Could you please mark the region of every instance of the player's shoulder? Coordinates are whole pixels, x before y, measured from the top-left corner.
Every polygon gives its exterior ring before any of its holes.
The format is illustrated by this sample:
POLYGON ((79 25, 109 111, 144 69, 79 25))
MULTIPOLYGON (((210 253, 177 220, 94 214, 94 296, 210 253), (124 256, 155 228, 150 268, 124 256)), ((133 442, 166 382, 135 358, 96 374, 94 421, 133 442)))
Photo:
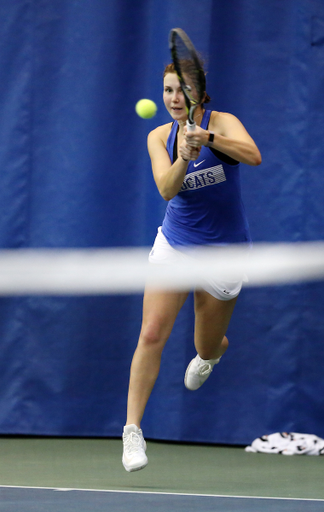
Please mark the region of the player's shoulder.
POLYGON ((216 131, 217 129, 221 131, 226 127, 231 126, 236 123, 240 123, 239 119, 234 115, 230 113, 226 112, 213 111, 211 112, 210 121, 210 127, 213 127, 216 131))
POLYGON ((160 137, 166 134, 169 134, 172 126, 172 122, 171 122, 164 124, 157 127, 149 133, 148 137, 160 137))
POLYGON ((227 112, 213 111, 212 110, 210 118, 212 121, 219 122, 233 121, 234 120, 238 118, 233 114, 227 112))
POLYGON ((162 140, 165 143, 170 133, 172 122, 169 123, 165 124, 157 127, 148 134, 148 142, 152 141, 153 142, 158 140, 162 140))

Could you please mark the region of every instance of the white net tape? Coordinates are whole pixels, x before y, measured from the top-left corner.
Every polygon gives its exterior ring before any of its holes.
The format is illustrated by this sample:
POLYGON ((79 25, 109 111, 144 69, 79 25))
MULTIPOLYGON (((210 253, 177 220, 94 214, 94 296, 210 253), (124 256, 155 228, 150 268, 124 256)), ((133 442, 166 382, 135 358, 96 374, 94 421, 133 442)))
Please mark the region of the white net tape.
POLYGON ((77 249, 73 250, 45 249, 21 249, 0 251, 0 295, 42 294, 53 295, 86 295, 127 293, 139 293, 143 291, 149 275, 150 283, 159 288, 191 289, 212 276, 227 279, 234 273, 242 270, 242 262, 244 262, 244 271, 248 278, 247 286, 259 286, 294 283, 324 279, 324 242, 286 244, 255 244, 247 259, 246 251, 237 246, 205 250, 199 249, 195 258, 191 258, 184 264, 173 266, 155 265, 149 269, 148 260, 149 248, 101 249, 77 249))

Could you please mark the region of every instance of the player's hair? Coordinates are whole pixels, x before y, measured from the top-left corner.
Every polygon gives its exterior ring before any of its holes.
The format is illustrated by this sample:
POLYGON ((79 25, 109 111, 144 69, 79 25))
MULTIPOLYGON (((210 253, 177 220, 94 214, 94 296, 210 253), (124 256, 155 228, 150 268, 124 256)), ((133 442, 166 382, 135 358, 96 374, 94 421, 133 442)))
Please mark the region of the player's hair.
MULTIPOLYGON (((168 73, 176 73, 175 67, 173 62, 172 62, 165 67, 163 75, 163 79, 168 73)), ((203 103, 209 103, 211 99, 209 95, 205 91, 205 97, 203 103)))

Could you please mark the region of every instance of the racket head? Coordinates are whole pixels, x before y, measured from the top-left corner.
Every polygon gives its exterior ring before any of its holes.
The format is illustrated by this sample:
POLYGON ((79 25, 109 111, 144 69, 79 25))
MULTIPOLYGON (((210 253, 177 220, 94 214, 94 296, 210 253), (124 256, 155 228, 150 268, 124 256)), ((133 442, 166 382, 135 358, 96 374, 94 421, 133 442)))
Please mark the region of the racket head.
POLYGON ((194 111, 197 106, 202 103, 205 94, 206 86, 205 74, 200 60, 193 44, 185 32, 179 28, 175 28, 170 31, 169 40, 169 44, 171 55, 185 99, 189 121, 189 124, 194 124, 194 111))

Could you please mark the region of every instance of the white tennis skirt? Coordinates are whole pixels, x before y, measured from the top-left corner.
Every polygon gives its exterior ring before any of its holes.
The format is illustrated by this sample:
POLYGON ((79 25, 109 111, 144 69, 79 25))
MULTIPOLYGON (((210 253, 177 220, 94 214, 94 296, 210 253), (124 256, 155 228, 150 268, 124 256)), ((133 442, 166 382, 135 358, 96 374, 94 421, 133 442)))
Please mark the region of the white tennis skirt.
MULTIPOLYGON (((180 250, 176 249, 169 244, 162 232, 161 227, 159 227, 155 241, 149 256, 149 263, 153 265, 175 265, 188 264, 188 255, 180 250)), ((219 300, 226 301, 230 300, 238 296, 242 287, 243 282, 248 280, 242 271, 242 275, 236 277, 232 280, 222 280, 211 277, 210 279, 203 280, 201 285, 199 288, 206 291, 219 300)))

